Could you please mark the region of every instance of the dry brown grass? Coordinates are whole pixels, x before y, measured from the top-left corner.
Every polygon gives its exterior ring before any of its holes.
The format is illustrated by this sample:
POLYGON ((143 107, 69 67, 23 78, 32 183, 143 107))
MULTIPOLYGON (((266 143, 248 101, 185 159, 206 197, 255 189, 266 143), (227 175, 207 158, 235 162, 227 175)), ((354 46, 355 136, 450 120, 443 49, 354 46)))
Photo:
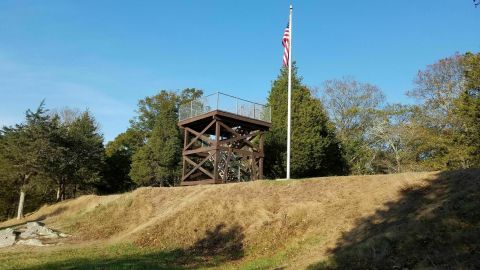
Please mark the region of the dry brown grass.
POLYGON ((245 252, 242 260, 251 261, 257 258, 273 256, 281 252, 285 252, 285 267, 294 269, 303 268, 322 259, 329 255, 328 250, 333 249, 343 233, 353 229, 357 220, 372 215, 383 208, 386 203, 398 200, 401 191, 412 186, 420 186, 427 185, 437 177, 437 171, 426 173, 406 173, 390 175, 335 177, 289 181, 261 181, 233 184, 168 188, 141 188, 127 194, 107 196, 85 196, 72 200, 44 207, 20 221, 12 220, 0 224, 1 228, 32 220, 40 220, 55 229, 72 234, 71 244, 108 243, 132 243, 136 246, 154 248, 161 250, 192 247, 200 239, 220 225, 226 228, 240 228, 242 235, 242 247, 245 252))

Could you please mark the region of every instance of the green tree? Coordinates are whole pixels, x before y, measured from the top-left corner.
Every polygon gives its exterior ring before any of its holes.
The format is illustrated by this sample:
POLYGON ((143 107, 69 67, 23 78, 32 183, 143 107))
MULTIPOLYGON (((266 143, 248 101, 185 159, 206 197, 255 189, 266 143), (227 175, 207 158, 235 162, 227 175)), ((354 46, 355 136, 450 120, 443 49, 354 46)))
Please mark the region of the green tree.
POLYGON ((34 181, 35 176, 42 173, 43 158, 48 151, 49 144, 48 139, 48 131, 50 123, 50 119, 44 107, 44 102, 42 102, 35 112, 27 110, 26 115, 26 122, 23 124, 18 124, 13 127, 4 127, 1 132, 2 138, 0 148, 0 154, 5 161, 11 166, 16 176, 15 185, 19 191, 19 196, 17 218, 20 219, 23 215, 26 193, 35 185, 34 181))
POLYGON ((178 119, 178 108, 180 104, 187 102, 201 95, 203 91, 192 88, 188 88, 179 93, 162 90, 159 94, 154 96, 145 98, 139 102, 138 116, 132 122, 132 129, 136 130, 144 135, 145 143, 133 155, 131 169, 129 175, 134 182, 138 185, 169 186, 175 185, 179 183, 182 142, 179 129, 177 125, 178 119))
POLYGON ((72 192, 74 198, 77 192, 78 191, 90 193, 95 192, 94 188, 99 183, 101 176, 101 172, 104 166, 104 153, 103 136, 100 132, 99 127, 94 118, 88 111, 85 111, 70 125, 69 132, 74 144, 72 150, 76 155, 75 170, 71 178, 72 192))
MULTIPOLYGON (((13 164, 10 164, 9 161, 4 158, 3 155, 0 155, 0 217, 0 221, 13 217, 15 212, 15 208, 16 202, 18 198, 18 189, 16 185, 17 176, 15 174, 13 170, 13 164)), ((2 145, 3 136, 0 133, 0 145, 2 145)))
MULTIPOLYGON (((314 97, 310 89, 303 85, 297 73, 295 64, 292 71, 292 145, 291 173, 294 178, 344 174, 348 171, 341 151, 340 144, 335 135, 333 123, 331 124, 320 100, 314 97)), ((272 126, 266 137, 265 148, 265 175, 272 178, 285 178, 286 164, 287 104, 287 91, 288 73, 286 69, 282 68, 278 77, 272 84, 267 103, 271 106, 272 114, 272 126)))
POLYGON ((185 103, 202 95, 203 91, 198 89, 192 88, 186 88, 179 93, 172 91, 162 90, 156 95, 147 97, 143 99, 138 102, 137 116, 130 121, 132 130, 133 129, 139 132, 143 132, 145 138, 148 138, 150 133, 154 130, 155 125, 164 109, 165 101, 172 102, 175 104, 176 111, 178 111, 179 104, 185 103))
POLYGON ((475 86, 475 78, 478 78, 478 65, 471 54, 463 55, 456 55, 443 59, 419 72, 415 80, 416 88, 406 93, 421 102, 420 108, 423 115, 418 118, 422 120, 421 127, 425 132, 422 133, 428 136, 424 138, 426 146, 435 143, 426 152, 419 155, 426 158, 422 158, 422 163, 429 163, 432 169, 461 168, 467 168, 474 165, 476 155, 475 140, 477 125, 478 106, 475 101, 478 95, 475 86))
POLYGON ((129 175, 131 169, 132 157, 144 143, 141 133, 131 128, 120 134, 112 141, 107 144, 105 150, 106 155, 105 160, 105 166, 103 170, 103 178, 101 183, 97 187, 98 191, 103 194, 108 194, 128 191, 134 188, 135 184, 129 175))
POLYGON ((463 161, 465 167, 480 166, 480 53, 477 54, 467 53, 464 56, 463 62, 465 82, 465 88, 455 103, 456 107, 455 113, 458 118, 459 124, 459 132, 455 139, 461 145, 465 147, 465 155, 463 161))
POLYGON ((103 138, 94 119, 88 111, 78 114, 70 110, 65 110, 61 113, 56 113, 52 116, 51 127, 48 138, 49 142, 49 146, 43 167, 45 173, 57 184, 57 201, 76 196, 77 191, 86 192, 93 192, 93 189, 100 180, 100 174, 103 168, 104 156, 103 138), (62 117, 64 115, 70 115, 66 118, 62 117))

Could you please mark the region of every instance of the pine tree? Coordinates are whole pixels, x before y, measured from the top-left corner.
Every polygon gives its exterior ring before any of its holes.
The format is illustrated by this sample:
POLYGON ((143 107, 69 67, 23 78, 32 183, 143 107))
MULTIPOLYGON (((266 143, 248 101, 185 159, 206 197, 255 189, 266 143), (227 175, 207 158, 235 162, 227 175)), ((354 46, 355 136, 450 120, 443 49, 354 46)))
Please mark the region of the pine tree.
MULTIPOLYGON (((0 216, 0 221, 13 217, 15 210, 15 204, 18 198, 17 191, 18 193, 18 188, 16 187, 16 183, 17 177, 13 168, 13 164, 9 164, 11 163, 0 154, 0 216)), ((4 140, 2 135, 0 132, 0 145, 2 145, 4 140)))
POLYGON ((104 162, 104 156, 103 135, 100 133, 98 125, 92 115, 87 111, 85 111, 69 126, 69 134, 74 144, 72 150, 76 155, 74 171, 69 180, 71 185, 71 194, 74 198, 78 190, 89 193, 94 192, 95 186, 99 183, 104 162))
POLYGON ((18 124, 13 127, 4 127, 1 132, 2 138, 0 148, 0 153, 5 160, 13 167, 12 169, 17 176, 15 183, 19 191, 19 198, 17 216, 18 220, 23 217, 23 213, 27 191, 34 185, 35 176, 43 172, 43 159, 48 152, 49 145, 48 138, 48 131, 50 123, 50 119, 44 107, 44 102, 42 102, 35 112, 27 109, 26 116, 26 122, 22 124, 18 124))
MULTIPOLYGON (((292 145, 291 170, 293 178, 333 175, 341 175, 347 172, 346 165, 341 151, 340 144, 336 138, 333 125, 331 124, 320 100, 314 97, 309 89, 301 83, 301 78, 298 77, 296 66, 293 64, 292 77, 292 145)), ((286 164, 287 106, 287 92, 288 74, 287 69, 283 68, 278 77, 273 83, 268 98, 268 103, 272 111, 272 128, 267 134, 265 148, 265 175, 272 178, 285 178, 286 164)))
POLYGON ((75 197, 78 191, 92 192, 94 188, 100 180, 100 174, 103 168, 104 156, 103 138, 95 121, 87 110, 79 115, 73 115, 68 119, 63 119, 57 114, 53 115, 48 139, 49 143, 48 154, 44 157, 43 169, 48 176, 56 183, 57 188, 57 201, 63 200, 69 197, 75 197))

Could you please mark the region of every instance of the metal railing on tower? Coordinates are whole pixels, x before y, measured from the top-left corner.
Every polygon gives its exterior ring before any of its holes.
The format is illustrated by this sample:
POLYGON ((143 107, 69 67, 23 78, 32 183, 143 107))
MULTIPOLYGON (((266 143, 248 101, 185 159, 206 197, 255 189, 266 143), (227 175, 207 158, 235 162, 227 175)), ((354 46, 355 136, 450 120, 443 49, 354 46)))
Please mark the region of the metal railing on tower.
POLYGON ((271 121, 271 108, 266 105, 253 102, 233 96, 219 92, 217 92, 191 101, 187 103, 180 105, 179 112, 179 119, 180 121, 217 110, 255 119, 270 123, 271 121))

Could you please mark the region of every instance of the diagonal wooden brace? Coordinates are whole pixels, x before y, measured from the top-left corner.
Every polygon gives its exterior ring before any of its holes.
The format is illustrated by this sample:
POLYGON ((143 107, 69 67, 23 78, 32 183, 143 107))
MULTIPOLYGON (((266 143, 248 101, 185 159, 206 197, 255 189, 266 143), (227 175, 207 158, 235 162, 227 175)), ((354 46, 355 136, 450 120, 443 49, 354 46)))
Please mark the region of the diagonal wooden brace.
POLYGON ((184 159, 189 163, 195 167, 188 173, 183 177, 182 181, 186 179, 198 169, 204 173, 212 178, 213 178, 213 175, 209 172, 203 168, 201 166, 213 155, 211 154, 210 154, 199 163, 198 164, 193 161, 184 155, 184 159))

